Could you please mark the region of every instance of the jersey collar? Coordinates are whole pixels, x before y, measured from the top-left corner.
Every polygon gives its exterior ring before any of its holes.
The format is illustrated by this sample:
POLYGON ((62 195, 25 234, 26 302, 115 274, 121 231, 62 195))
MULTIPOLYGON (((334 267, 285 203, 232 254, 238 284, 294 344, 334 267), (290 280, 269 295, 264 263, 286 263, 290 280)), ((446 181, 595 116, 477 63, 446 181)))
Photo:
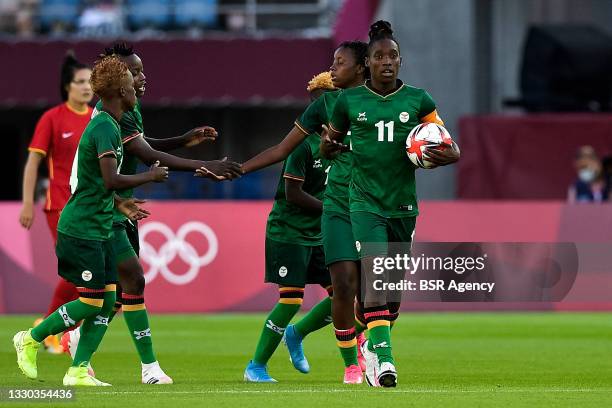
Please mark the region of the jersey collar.
POLYGON ((374 94, 379 97, 385 99, 395 94, 401 90, 404 86, 404 84, 402 80, 401 79, 397 79, 395 84, 399 85, 395 91, 385 96, 382 95, 373 90, 370 86, 371 86, 371 80, 367 80, 364 85, 366 89, 367 89, 374 94))

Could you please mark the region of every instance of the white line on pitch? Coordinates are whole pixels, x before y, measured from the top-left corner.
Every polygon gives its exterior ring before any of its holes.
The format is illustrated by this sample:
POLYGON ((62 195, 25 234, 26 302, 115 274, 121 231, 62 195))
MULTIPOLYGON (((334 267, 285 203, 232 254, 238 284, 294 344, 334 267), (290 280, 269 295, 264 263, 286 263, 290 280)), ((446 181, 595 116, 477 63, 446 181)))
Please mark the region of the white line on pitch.
MULTIPOLYGON (((187 394, 259 394, 288 393, 292 394, 299 393, 344 393, 373 392, 368 388, 362 389, 333 389, 325 390, 321 389, 303 390, 204 390, 182 391, 121 391, 95 392, 94 395, 118 395, 141 394, 166 394, 170 395, 187 394)), ((415 394, 424 393, 438 394, 471 393, 571 393, 593 393, 612 392, 612 389, 566 389, 544 388, 525 388, 523 389, 492 389, 470 390, 423 389, 419 390, 384 390, 385 393, 415 394)))

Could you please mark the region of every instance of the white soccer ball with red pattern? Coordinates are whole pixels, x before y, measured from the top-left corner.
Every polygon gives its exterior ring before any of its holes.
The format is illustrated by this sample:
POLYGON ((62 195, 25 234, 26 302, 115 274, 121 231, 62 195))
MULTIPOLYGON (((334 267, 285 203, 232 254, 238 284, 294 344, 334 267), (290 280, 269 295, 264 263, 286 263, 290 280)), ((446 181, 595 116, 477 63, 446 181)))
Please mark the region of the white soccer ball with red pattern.
POLYGON ((429 169, 437 167, 437 165, 427 160, 423 155, 426 148, 433 148, 437 150, 443 150, 448 148, 452 148, 453 141, 448 131, 442 126, 435 123, 422 123, 415 127, 410 133, 406 141, 406 150, 408 157, 413 164, 420 168, 429 169))

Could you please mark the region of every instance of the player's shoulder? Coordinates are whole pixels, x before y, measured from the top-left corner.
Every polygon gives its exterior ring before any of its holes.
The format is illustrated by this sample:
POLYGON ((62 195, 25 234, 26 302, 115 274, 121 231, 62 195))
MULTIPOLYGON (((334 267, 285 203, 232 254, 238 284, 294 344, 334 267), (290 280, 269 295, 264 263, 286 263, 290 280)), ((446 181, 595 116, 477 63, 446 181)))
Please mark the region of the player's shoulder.
POLYGON ((110 115, 105 112, 101 112, 92 118, 87 127, 91 133, 110 132, 120 132, 116 122, 110 115))
POLYGON ((411 95, 416 96, 421 96, 427 94, 427 90, 412 85, 404 84, 402 86, 401 92, 411 95))
POLYGON ((364 94, 369 92, 365 85, 366 84, 363 84, 356 87, 354 87, 346 89, 339 91, 341 92, 338 96, 344 95, 346 97, 351 97, 356 96, 358 97, 364 94))
POLYGON ((421 99, 421 98, 426 97, 430 94, 424 89, 423 88, 419 88, 413 85, 403 84, 402 87, 401 91, 403 95, 421 99))
POLYGON ((45 111, 41 117, 41 119, 47 119, 47 120, 56 118, 69 111, 65 103, 64 103, 57 105, 45 111))

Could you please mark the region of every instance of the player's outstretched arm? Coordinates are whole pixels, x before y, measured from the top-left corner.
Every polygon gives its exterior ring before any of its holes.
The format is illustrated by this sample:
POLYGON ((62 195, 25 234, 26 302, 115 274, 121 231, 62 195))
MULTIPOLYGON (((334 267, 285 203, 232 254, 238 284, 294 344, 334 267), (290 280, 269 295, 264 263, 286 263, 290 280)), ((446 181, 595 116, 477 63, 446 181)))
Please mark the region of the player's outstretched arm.
POLYGON ((305 192, 302 187, 305 181, 301 180, 291 179, 285 177, 285 196, 287 201, 305 210, 320 213, 323 211, 322 201, 305 192))
POLYGON ((22 207, 19 220, 21 225, 26 229, 30 229, 34 221, 34 195, 37 179, 38 169, 44 156, 40 153, 34 151, 30 151, 27 160, 24 171, 24 174, 22 190, 22 207))
POLYGON ((129 219, 133 221, 137 221, 146 218, 150 215, 149 211, 139 206, 139 204, 142 204, 146 202, 145 200, 134 198, 128 198, 124 199, 115 194, 114 197, 114 203, 116 208, 129 219))
POLYGON ((104 181, 105 188, 109 190, 121 190, 130 188, 134 188, 149 182, 162 182, 168 179, 168 167, 159 167, 159 162, 155 162, 150 168, 149 171, 132 175, 123 175, 118 173, 117 168, 117 159, 113 156, 106 156, 99 159, 102 176, 104 181))
POLYGON ((154 149, 147 141, 140 137, 132 140, 124 146, 126 150, 137 157, 145 163, 150 164, 158 161, 163 165, 173 170, 194 172, 203 167, 224 179, 233 179, 241 176, 240 164, 230 161, 208 161, 194 160, 182 158, 154 149))
POLYGON ((165 152, 184 147, 191 147, 199 144, 205 141, 215 141, 218 136, 217 130, 209 126, 203 126, 192 129, 180 136, 163 139, 157 139, 145 137, 145 139, 153 149, 165 152))
POLYGON ((295 125, 280 143, 265 150, 242 164, 242 170, 244 174, 252 172, 279 162, 285 160, 294 149, 306 138, 307 135, 295 125))

